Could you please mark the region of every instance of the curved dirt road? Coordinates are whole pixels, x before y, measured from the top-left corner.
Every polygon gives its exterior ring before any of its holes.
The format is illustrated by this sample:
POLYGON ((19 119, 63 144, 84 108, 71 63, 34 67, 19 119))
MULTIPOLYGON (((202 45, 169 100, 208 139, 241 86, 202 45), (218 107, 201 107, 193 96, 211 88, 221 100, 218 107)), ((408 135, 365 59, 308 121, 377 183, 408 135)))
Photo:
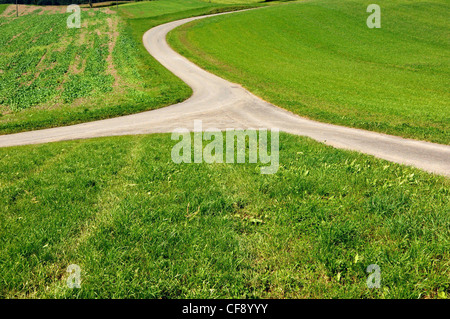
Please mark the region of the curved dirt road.
POLYGON ((234 84, 205 71, 171 49, 166 41, 167 33, 178 26, 191 21, 210 16, 201 16, 176 21, 155 27, 146 32, 143 37, 144 46, 154 58, 189 85, 193 90, 193 96, 184 102, 159 109, 121 117, 68 126, 0 136, 0 147, 43 143, 57 141, 105 136, 156 133, 169 133, 178 127, 193 130, 194 120, 202 120, 203 130, 208 129, 224 130, 228 128, 240 129, 277 128, 281 131, 309 137, 335 147, 363 152, 393 162, 410 165, 435 173, 450 176, 450 146, 408 139, 357 129, 322 123, 303 118, 266 102, 255 96, 237 84, 234 84))

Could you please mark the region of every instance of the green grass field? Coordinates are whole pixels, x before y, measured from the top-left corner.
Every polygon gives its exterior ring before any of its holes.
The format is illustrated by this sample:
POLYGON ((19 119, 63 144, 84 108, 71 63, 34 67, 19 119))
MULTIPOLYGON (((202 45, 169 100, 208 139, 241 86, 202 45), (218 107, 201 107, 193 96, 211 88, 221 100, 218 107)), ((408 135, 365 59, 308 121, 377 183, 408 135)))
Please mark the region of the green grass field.
POLYGON ((381 29, 369 29, 366 25, 366 8, 372 1, 354 1, 318 0, 283 5, 201 20, 180 27, 168 34, 171 45, 194 62, 216 74, 243 85, 257 95, 279 106, 301 115, 322 121, 446 144, 450 144, 450 39, 448 35, 450 12, 449 1, 441 0, 424 1, 386 0, 375 2, 381 6, 381 29))
POLYGON ((196 10, 197 9, 215 7, 216 4, 200 0, 170 0, 168 1, 145 1, 141 3, 132 3, 121 6, 121 9, 123 9, 123 15, 130 18, 137 18, 142 19, 144 18, 155 17, 173 14, 177 14, 184 11, 196 10))
MULTIPOLYGON (((354 152, 339 150, 302 137, 280 134, 280 168, 275 175, 260 175, 261 164, 175 164, 170 157, 174 142, 168 134, 113 137, 4 148, 0 148, 0 298, 450 298, 450 179, 354 152), (81 289, 68 289, 66 268, 73 263, 81 266, 81 289), (369 289, 366 284, 368 265, 377 264, 381 269, 381 289, 369 289)), ((407 2, 381 5, 396 11, 382 13, 382 30, 363 30, 363 39, 356 38, 355 16, 365 26, 365 8, 356 10, 358 2, 318 0, 203 20, 170 34, 172 44, 198 63, 230 79, 240 82, 257 94, 291 110, 319 119, 448 143, 448 120, 443 82, 448 81, 448 57, 444 50, 449 41, 441 41, 443 20, 439 20, 438 7, 445 9, 449 6, 433 0, 420 15, 414 7, 423 8, 420 2, 407 2), (425 22, 429 30, 417 29, 413 35, 409 24, 389 21, 395 14, 425 22), (369 85, 373 79, 382 79, 379 89, 369 85), (407 91, 413 108, 404 107, 407 91), (409 63, 404 66, 414 48, 419 49, 409 63), (335 20, 342 24, 342 30, 335 30, 335 20), (229 33, 239 27, 239 37, 229 33), (387 102, 377 108, 376 99, 387 102), (370 38, 378 51, 369 48, 370 38), (411 80, 404 81, 405 73, 411 74, 411 80), (206 40, 210 35, 218 44, 206 40), (366 88, 374 90, 372 99, 366 88), (388 98, 395 88, 396 96, 388 98)), ((229 5, 197 0, 164 0, 120 5, 118 16, 99 11, 83 17, 94 24, 84 30, 84 40, 59 25, 67 16, 63 14, 0 19, 2 31, 0 54, 0 134, 87 121, 161 107, 187 98, 192 91, 150 56, 140 42, 144 32, 155 25, 186 17, 248 7, 239 0, 225 0, 229 5), (112 20, 117 20, 117 41, 109 60, 108 36, 112 20), (28 26, 22 33, 14 33, 13 27, 28 26), (24 54, 13 55, 12 48, 24 54), (111 72, 110 61, 118 73, 111 72), (114 86, 116 78, 122 85, 114 86)))
MULTIPOLYGON (((199 0, 165 0, 119 5, 118 15, 111 12, 115 7, 110 8, 108 14, 103 11, 82 11, 82 27, 78 29, 68 29, 65 22, 70 13, 57 13, 40 15, 41 8, 32 13, 15 18, 13 14, 0 18, 2 33, 0 40, 0 134, 10 133, 78 123, 123 115, 158 108, 179 102, 188 98, 192 90, 152 58, 142 45, 142 36, 148 29, 162 23, 191 16, 244 8, 249 6, 210 3, 199 0)), ((3 11, 7 6, 0 7, 3 11)))
POLYGON ((174 143, 167 135, 104 138, 0 149, 0 298, 28 297, 33 298, 59 297, 100 298, 337 298, 444 298, 450 295, 450 180, 360 154, 335 149, 304 138, 281 134, 280 139, 280 168, 276 175, 260 175, 259 164, 173 164, 170 155, 174 143), (66 288, 67 266, 74 263, 81 267, 81 289, 66 288), (381 266, 381 289, 368 289, 366 268, 370 263, 381 266))

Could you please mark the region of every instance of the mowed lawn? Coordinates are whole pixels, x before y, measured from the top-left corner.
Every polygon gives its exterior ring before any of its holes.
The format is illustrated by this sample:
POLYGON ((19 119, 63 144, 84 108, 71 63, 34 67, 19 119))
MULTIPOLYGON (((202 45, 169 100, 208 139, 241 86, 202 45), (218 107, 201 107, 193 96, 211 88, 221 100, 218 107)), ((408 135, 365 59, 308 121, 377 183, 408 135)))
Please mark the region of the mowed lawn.
POLYGON ((371 1, 355 1, 315 0, 276 6, 201 20, 180 27, 169 34, 170 43, 177 50, 201 66, 232 81, 240 83, 257 95, 279 106, 301 115, 322 121, 446 144, 450 143, 450 40, 449 34, 450 6, 449 1, 441 0, 422 1, 384 0, 376 2, 381 8, 381 29, 369 29, 365 23, 370 14, 365 11, 371 1))
POLYGON ((447 179, 357 153, 334 149, 305 138, 280 134, 280 168, 275 175, 260 175, 261 164, 174 164, 171 158, 172 140, 166 135, 103 138, 0 149, 0 297, 157 298, 331 298, 448 298, 450 293, 450 185, 447 179), (67 268, 71 263, 81 266, 81 289, 66 288, 67 268), (369 289, 366 284, 369 264, 377 264, 381 270, 381 289, 369 289))
POLYGON ((263 5, 260 0, 180 0, 158 0, 154 1, 144 1, 140 3, 132 3, 121 5, 119 10, 123 15, 125 17, 135 19, 139 18, 139 19, 160 17, 183 13, 185 17, 189 12, 194 14, 192 15, 197 15, 198 10, 203 10, 207 9, 212 10, 219 10, 224 8, 235 9, 248 6, 250 7, 263 5))

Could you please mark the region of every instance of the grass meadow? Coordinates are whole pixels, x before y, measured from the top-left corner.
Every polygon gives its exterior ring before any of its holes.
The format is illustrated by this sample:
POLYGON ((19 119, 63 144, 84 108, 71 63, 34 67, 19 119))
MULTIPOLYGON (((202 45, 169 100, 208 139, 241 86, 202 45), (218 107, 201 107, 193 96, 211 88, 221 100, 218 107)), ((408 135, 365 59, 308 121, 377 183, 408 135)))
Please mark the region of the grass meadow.
POLYGON ((280 168, 275 175, 260 175, 261 164, 174 164, 171 159, 171 149, 175 142, 165 135, 102 138, 0 149, 0 297, 5 298, 309 298, 448 298, 450 291, 450 185, 447 179, 357 153, 334 149, 305 138, 280 134, 280 168), (66 288, 67 266, 74 263, 81 267, 81 289, 66 288), (368 289, 366 269, 372 263, 381 267, 381 289, 368 289))
POLYGON ((450 5, 444 0, 421 1, 389 0, 376 2, 381 6, 381 29, 369 29, 366 25, 368 1, 353 1, 319 0, 293 3, 196 21, 180 27, 169 34, 170 44, 181 53, 208 70, 232 81, 241 84, 257 95, 279 106, 306 117, 322 121, 445 144, 450 144, 450 96, 448 88, 450 84, 450 39, 448 35, 448 23, 450 16, 450 5))
MULTIPOLYGON (((261 164, 175 164, 170 157, 175 142, 166 134, 98 138, 16 147, 0 148, 0 298, 450 298, 450 179, 358 153, 336 149, 303 137, 280 133, 280 167, 275 175, 260 175, 261 164), (81 266, 81 289, 69 289, 66 284, 69 264, 81 266), (373 263, 381 268, 381 288, 367 288, 367 267, 373 263)), ((442 1, 382 1, 382 28, 377 30, 365 27, 367 2, 319 0, 280 5, 198 21, 169 34, 172 45, 203 67, 241 84, 260 96, 293 112, 321 120, 448 144, 448 38, 443 40, 449 5, 442 1)), ((253 1, 225 0, 228 4, 195 0, 163 0, 119 5, 118 15, 113 8, 82 12, 83 27, 79 30, 65 29, 66 14, 31 14, 17 18, 6 16, 0 17, 0 134, 82 122, 147 110, 182 101, 191 95, 190 88, 155 61, 142 46, 142 34, 155 25, 186 17, 263 5, 253 1)))

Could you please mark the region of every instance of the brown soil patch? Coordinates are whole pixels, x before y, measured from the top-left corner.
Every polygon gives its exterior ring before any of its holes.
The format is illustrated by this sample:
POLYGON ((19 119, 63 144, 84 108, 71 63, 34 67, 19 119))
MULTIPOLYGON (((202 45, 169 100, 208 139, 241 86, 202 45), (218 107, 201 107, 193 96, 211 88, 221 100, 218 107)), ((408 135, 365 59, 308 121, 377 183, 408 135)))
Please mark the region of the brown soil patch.
POLYGON ((114 89, 115 88, 119 85, 120 79, 114 65, 112 53, 116 44, 117 39, 119 35, 118 28, 118 20, 117 16, 112 18, 107 18, 109 32, 108 33, 109 38, 108 45, 109 54, 106 60, 108 64, 107 73, 112 75, 114 77, 115 81, 113 85, 114 89))
POLYGON ((107 14, 116 14, 116 11, 114 11, 109 8, 103 8, 103 12, 107 14))
POLYGON ((69 69, 69 73, 74 74, 79 74, 84 72, 86 65, 86 59, 82 60, 81 61, 81 57, 78 55, 77 55, 74 61, 70 66, 69 69), (77 67, 80 65, 81 65, 81 67, 77 67))
POLYGON ((62 13, 66 13, 67 7, 67 6, 62 5, 60 6, 42 6, 38 8, 42 8, 42 11, 39 13, 40 15, 45 14, 53 14, 62 13))
POLYGON ((25 32, 21 32, 15 35, 9 40, 7 44, 9 45, 9 43, 10 43, 15 39, 23 34, 25 32))

